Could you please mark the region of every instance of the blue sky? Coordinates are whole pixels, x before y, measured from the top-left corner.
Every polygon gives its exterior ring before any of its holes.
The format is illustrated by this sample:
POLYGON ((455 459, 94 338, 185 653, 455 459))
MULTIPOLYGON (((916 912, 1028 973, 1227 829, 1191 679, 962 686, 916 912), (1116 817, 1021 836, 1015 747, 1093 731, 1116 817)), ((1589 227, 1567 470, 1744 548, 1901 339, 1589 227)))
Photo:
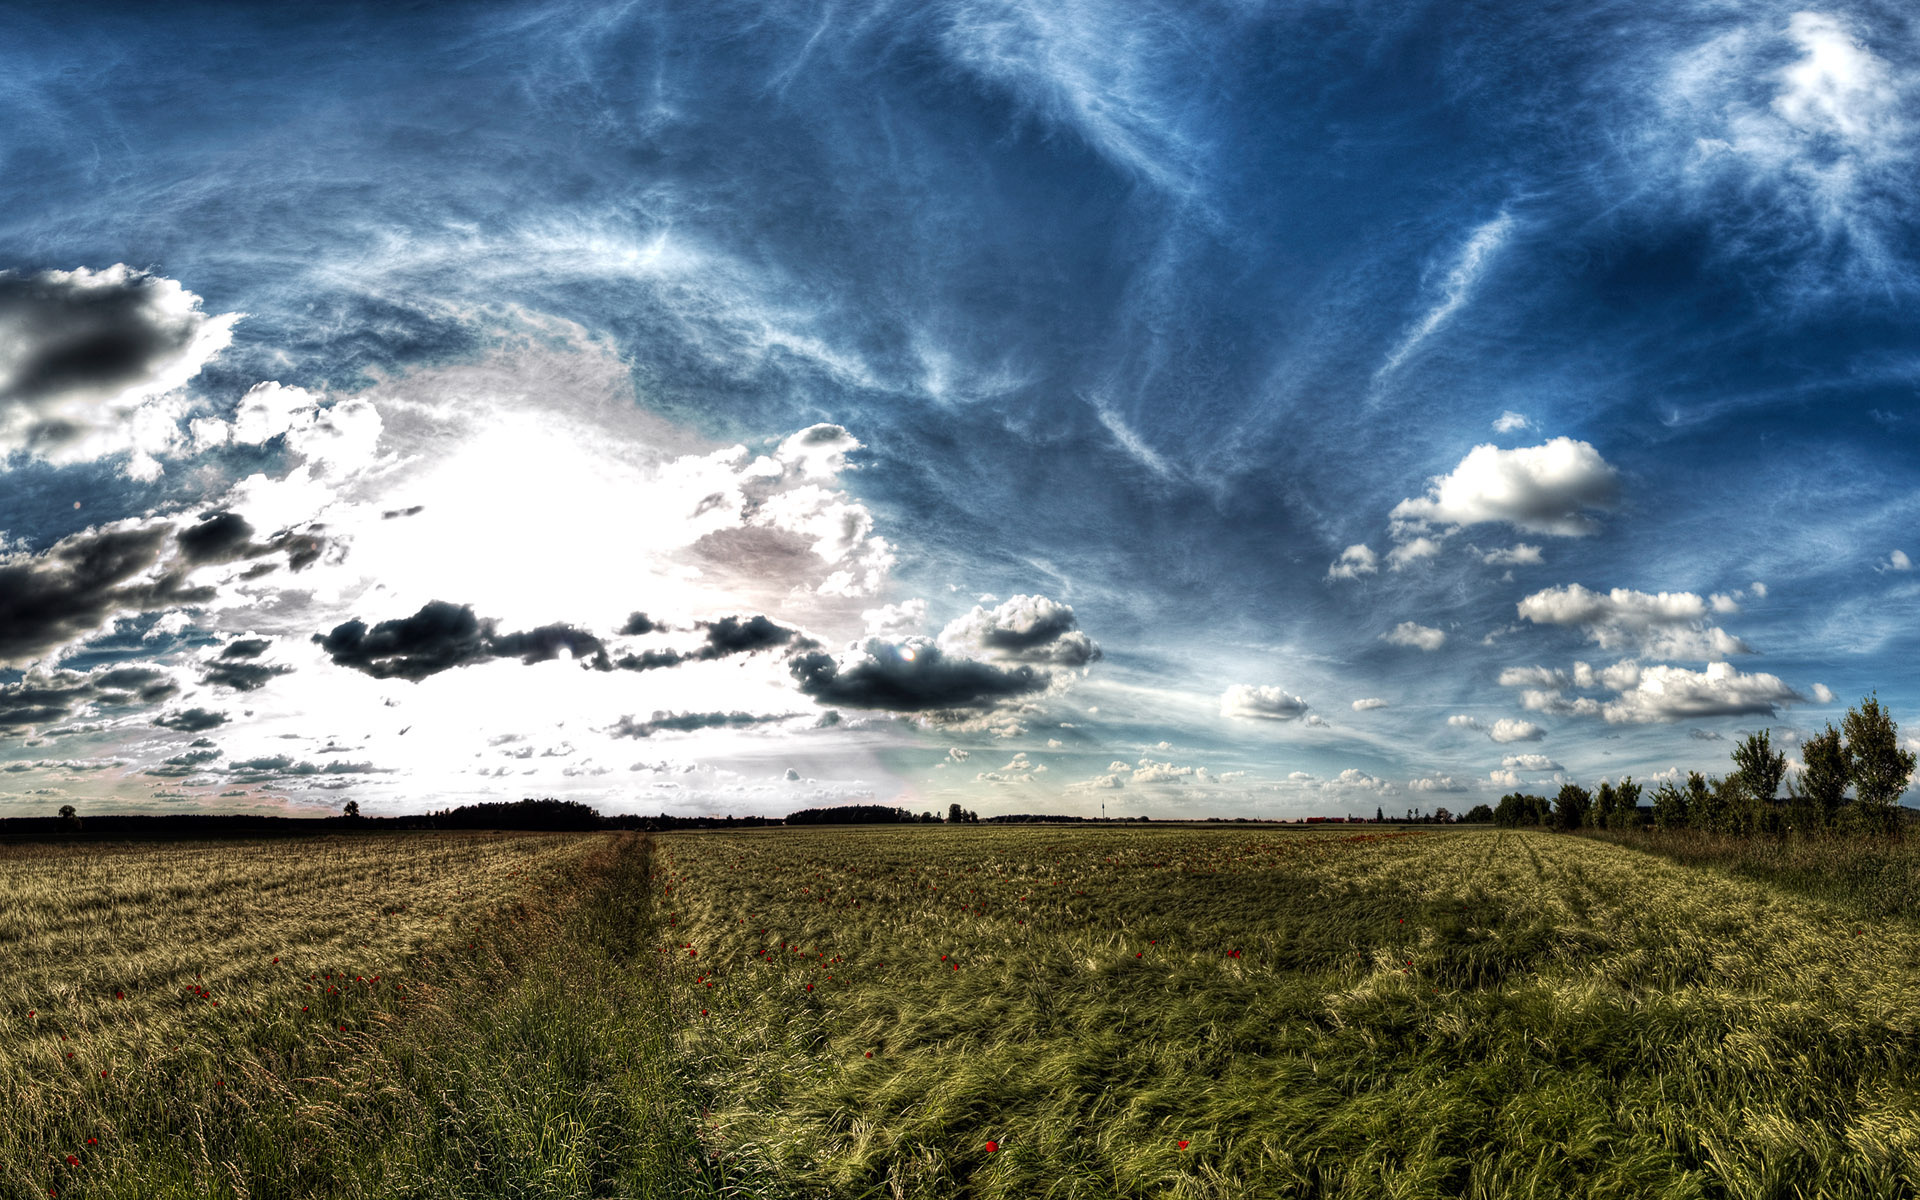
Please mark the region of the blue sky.
POLYGON ((938 809, 1270 816, 1466 807, 1510 790, 1725 766, 1731 738, 1762 727, 1791 747, 1875 689, 1910 733, 1916 725, 1920 247, 1920 35, 1904 6, 1175 4, 968 2, 758 5, 710 3, 417 6, 17 6, 0 15, 0 734, 0 808, 331 808, 354 797, 371 813, 531 795, 568 795, 613 811, 770 812, 859 799, 938 809))

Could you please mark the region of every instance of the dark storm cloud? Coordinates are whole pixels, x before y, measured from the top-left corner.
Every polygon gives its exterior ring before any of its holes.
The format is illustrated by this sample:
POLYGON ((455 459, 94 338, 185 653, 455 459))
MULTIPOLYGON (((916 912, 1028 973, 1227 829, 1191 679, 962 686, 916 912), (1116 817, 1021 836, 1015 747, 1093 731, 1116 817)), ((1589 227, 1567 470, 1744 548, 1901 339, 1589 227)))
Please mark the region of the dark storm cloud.
POLYGON ((200 524, 181 530, 176 536, 183 553, 188 561, 194 564, 229 561, 246 556, 252 545, 254 530, 251 524, 235 512, 219 512, 205 517, 200 524))
POLYGON ((272 679, 292 672, 292 668, 284 665, 220 661, 210 665, 200 678, 202 682, 209 685, 225 687, 240 691, 251 691, 259 689, 272 679))
POLYGON ((226 646, 221 652, 221 658, 251 659, 259 656, 271 647, 271 640, 266 638, 257 638, 253 639, 237 639, 226 646))
POLYGON ((569 625, 555 624, 507 634, 496 634, 494 621, 478 618, 469 606, 432 600, 411 617, 384 621, 370 628, 359 619, 342 623, 326 634, 312 636, 336 664, 359 670, 375 678, 398 678, 417 682, 442 671, 504 657, 518 657, 527 665, 553 659, 564 649, 577 658, 602 654, 602 643, 594 635, 569 625))
POLYGON ((70 401, 104 400, 128 391, 173 382, 192 374, 210 350, 202 336, 209 319, 199 308, 198 300, 171 281, 118 266, 101 271, 50 271, 33 277, 0 272, 0 340, 8 349, 0 364, 0 449, 49 450, 74 442, 91 430, 62 405, 70 401))
POLYGON ((660 630, 662 626, 650 619, 646 613, 636 611, 631 613, 618 632, 622 636, 634 636, 646 634, 660 630))
POLYGON ((171 713, 154 720, 153 725, 182 732, 198 732, 214 728, 228 722, 228 716, 222 712, 214 712, 199 706, 171 713))
POLYGON ((914 712, 987 707, 1002 701, 1044 691, 1052 682, 1050 675, 1030 665, 1006 667, 945 653, 929 639, 912 639, 899 645, 876 638, 868 639, 839 660, 821 651, 796 656, 788 665, 802 692, 820 702, 854 708, 914 712))
POLYGON ((44 675, 31 675, 18 682, 0 685, 0 733, 14 734, 26 728, 64 721, 97 705, 125 708, 157 703, 178 692, 178 686, 166 672, 154 668, 125 666, 98 669, 92 672, 62 671, 44 675))
POLYGON ((787 644, 797 639, 810 645, 797 631, 777 624, 762 614, 747 618, 732 616, 702 625, 706 632, 706 645, 693 655, 705 661, 787 644))
MULTIPOLYGON (((284 552, 289 567, 296 572, 318 560, 327 545, 326 539, 312 530, 279 532, 264 542, 254 542, 255 529, 243 516, 232 512, 220 512, 206 515, 199 524, 180 530, 176 536, 184 558, 192 565, 226 562, 284 552)), ((250 573, 263 574, 273 567, 263 564, 250 573)))
POLYGON ((215 595, 212 588, 185 586, 185 571, 171 570, 149 579, 138 578, 156 566, 168 539, 170 527, 156 524, 140 528, 83 532, 62 539, 38 555, 15 555, 0 568, 0 665, 21 665, 39 658, 62 645, 94 631, 118 613, 153 611, 207 601, 215 595))
MULTIPOLYGON (((164 778, 182 778, 209 769, 207 765, 222 756, 223 752, 209 744, 208 748, 195 748, 164 760, 161 765, 144 771, 145 775, 164 778)), ((206 739, 198 739, 194 745, 198 747, 206 739)))
POLYGON ((791 719, 794 714, 755 714, 741 711, 673 713, 656 710, 647 721, 637 721, 631 716, 624 716, 606 733, 615 737, 646 738, 659 731, 689 732, 709 728, 736 728, 777 722, 791 719))
POLYGON ((285 779, 381 773, 381 769, 368 762, 354 762, 340 761, 318 764, 284 755, 272 755, 231 762, 226 769, 234 782, 251 783, 264 783, 285 779))
POLYGON ((611 661, 611 666, 621 670, 642 671, 674 667, 688 661, 689 656, 673 650, 647 650, 636 655, 629 653, 611 661))

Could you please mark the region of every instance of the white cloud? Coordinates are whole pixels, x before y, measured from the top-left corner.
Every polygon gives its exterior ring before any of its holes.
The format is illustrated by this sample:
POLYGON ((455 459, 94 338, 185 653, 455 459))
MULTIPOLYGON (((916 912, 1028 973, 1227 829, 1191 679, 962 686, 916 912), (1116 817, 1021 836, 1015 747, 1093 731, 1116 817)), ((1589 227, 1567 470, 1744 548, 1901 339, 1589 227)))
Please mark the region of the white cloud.
POLYGON ((924 599, 914 598, 895 604, 889 604, 873 609, 862 610, 861 616, 866 635, 876 637, 897 637, 917 632, 926 623, 927 603, 924 599))
POLYGON ((1532 424, 1526 416, 1511 410, 1506 410, 1493 423, 1492 429, 1498 433, 1506 433, 1531 428, 1532 424))
POLYGON ((1156 762, 1149 758, 1142 758, 1132 776, 1132 781, 1137 784, 1168 783, 1181 783, 1196 773, 1193 767, 1177 766, 1169 762, 1156 762))
POLYGON ((1329 568, 1328 579, 1353 579, 1363 575, 1376 574, 1378 569, 1378 557, 1366 544, 1355 544, 1346 548, 1341 555, 1329 568))
POLYGON ((1386 556, 1390 570, 1398 571, 1403 569, 1412 562, 1433 557, 1439 553, 1441 545, 1437 540, 1423 536, 1417 536, 1409 541, 1395 546, 1386 556))
POLYGON ((1489 772, 1489 780, 1494 786, 1516 788, 1521 785, 1522 781, 1519 775, 1511 770, 1495 770, 1489 772))
POLYGON ((1389 702, 1383 698, 1371 697, 1356 700, 1352 702, 1352 709, 1357 712, 1374 710, 1389 707, 1389 702))
POLYGON ((1417 648, 1429 652, 1436 650, 1446 641, 1446 633, 1436 628, 1426 627, 1407 620, 1381 636, 1383 640, 1395 645, 1417 648))
POLYGON ((1484 724, 1474 717, 1463 714, 1456 714, 1448 717, 1446 722, 1449 727, 1475 730, 1479 731, 1485 729, 1484 724))
POLYGON ((1290 721, 1306 715, 1310 706, 1303 698, 1293 695, 1278 687, 1237 684, 1227 688, 1221 699, 1221 713, 1224 717, 1276 721, 1290 721))
POLYGON ((1768 594, 1768 590, 1767 585, 1759 581, 1754 581, 1750 586, 1749 590, 1758 598, 1763 599, 1767 598, 1768 594))
POLYGON ((1375 377, 1376 381, 1396 370, 1426 338, 1430 336, 1464 305, 1491 258, 1505 241, 1515 223, 1509 213, 1503 212, 1474 229, 1442 284, 1438 299, 1414 325, 1409 328, 1400 341, 1389 353, 1375 377))
MULTIPOLYGON (((1605 594, 1574 584, 1541 590, 1522 599, 1516 607, 1520 618, 1539 625, 1581 627, 1595 644, 1606 650, 1634 644, 1646 656, 1703 660, 1753 652, 1745 642, 1722 629, 1704 624, 1710 602, 1690 592, 1652 594, 1618 587, 1605 594)), ((1730 596, 1717 599, 1732 606, 1730 596)))
POLYGON ((1882 565, 1884 570, 1899 571, 1909 571, 1912 567, 1912 562, 1910 558, 1903 550, 1895 549, 1890 552, 1888 559, 1882 565))
POLYGON ((1520 754, 1503 756, 1502 767, 1508 771, 1548 772, 1563 770, 1562 766, 1548 756, 1539 754, 1520 754))
POLYGON ((1908 118, 1914 83, 1879 55, 1841 17, 1802 10, 1791 14, 1783 29, 1770 11, 1754 25, 1722 34, 1684 56, 1673 71, 1664 97, 1668 116, 1683 139, 1678 158, 1696 204, 1710 206, 1732 188, 1763 199, 1762 216, 1728 226, 1723 234, 1739 243, 1764 239, 1768 245, 1843 250, 1845 255, 1824 254, 1863 283, 1886 280, 1907 213, 1897 197, 1914 164, 1914 137, 1908 118))
POLYGON ((1409 536, 1430 526, 1457 527, 1486 523, 1505 523, 1526 532, 1559 536, 1587 536, 1599 528, 1591 513, 1613 509, 1619 489, 1618 472, 1589 444, 1562 436, 1538 446, 1503 450, 1491 444, 1476 445, 1450 474, 1433 478, 1427 496, 1402 500, 1391 512, 1396 537, 1409 536))
POLYGON ((1373 791, 1390 790, 1390 786, 1384 781, 1356 768, 1348 768, 1341 771, 1337 777, 1330 782, 1332 786, 1343 788, 1352 788, 1373 791))
POLYGON ((1545 730, 1539 726, 1527 721, 1503 717, 1487 730, 1489 738, 1498 743, 1506 743, 1541 740, 1545 735, 1545 730))
POLYGON ((1825 704, 1833 703, 1836 694, 1824 683, 1814 683, 1811 690, 1813 697, 1818 703, 1825 704))
POLYGON ((1541 547, 1530 544, 1520 543, 1508 548, 1491 550, 1482 552, 1481 556, 1484 563, 1491 565, 1540 565, 1543 561, 1541 547))
POLYGON ((1412 791, 1426 793, 1456 793, 1468 790, 1466 786, 1458 782, 1451 776, 1442 774, 1433 776, 1409 779, 1407 786, 1412 791))
POLYGON ((1656 723, 1703 717, 1742 715, 1774 715, 1779 705, 1805 699, 1773 674, 1741 672, 1724 662, 1713 662, 1700 672, 1664 665, 1642 668, 1637 684, 1603 706, 1602 714, 1609 723, 1624 724, 1656 723))
POLYGON ((1015 595, 991 611, 977 605, 971 611, 949 623, 938 636, 940 646, 951 653, 970 654, 1000 660, 1078 667, 1088 665, 1102 657, 1100 647, 1078 628, 1073 608, 1042 595, 1015 595))
POLYGON ((971 752, 965 748, 953 747, 947 751, 947 761, 955 763, 966 762, 971 756, 971 752))

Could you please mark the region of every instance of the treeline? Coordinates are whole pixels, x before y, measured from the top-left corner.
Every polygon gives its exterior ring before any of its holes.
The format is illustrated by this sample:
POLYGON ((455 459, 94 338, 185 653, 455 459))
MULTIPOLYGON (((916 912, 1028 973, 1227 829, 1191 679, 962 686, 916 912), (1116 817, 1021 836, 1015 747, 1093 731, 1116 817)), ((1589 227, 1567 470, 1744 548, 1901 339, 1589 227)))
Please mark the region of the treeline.
POLYGON ((1739 836, 1794 833, 1897 834, 1906 818, 1898 802, 1915 770, 1916 755, 1901 747, 1896 723, 1873 696, 1848 711, 1838 729, 1831 724, 1801 744, 1803 769, 1789 779, 1785 752, 1774 749, 1769 730, 1749 735, 1732 750, 1732 770, 1722 777, 1690 772, 1685 781, 1665 780, 1642 805, 1642 787, 1628 778, 1617 784, 1603 783, 1592 793, 1572 783, 1563 785, 1553 799, 1520 793, 1505 795, 1493 812, 1494 823, 1508 827, 1695 830, 1739 836))

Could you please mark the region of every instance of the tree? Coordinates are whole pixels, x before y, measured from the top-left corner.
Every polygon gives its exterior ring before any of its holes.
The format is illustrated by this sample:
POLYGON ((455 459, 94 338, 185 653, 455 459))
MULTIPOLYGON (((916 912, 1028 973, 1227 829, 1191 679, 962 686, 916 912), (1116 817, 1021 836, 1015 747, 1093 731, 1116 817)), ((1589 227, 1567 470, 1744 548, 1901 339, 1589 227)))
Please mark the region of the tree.
POLYGON ((1852 760, 1850 779, 1865 827, 1878 832, 1891 832, 1897 828, 1898 815, 1894 806, 1905 791, 1915 768, 1916 754, 1900 748, 1896 724, 1874 696, 1869 696, 1844 716, 1842 729, 1852 760))
POLYGON ((961 823, 964 819, 964 811, 962 807, 959 803, 955 802, 950 804, 949 811, 947 819, 949 823, 961 823))
POLYGON ((1487 823, 1494 821, 1494 813, 1492 808, 1484 803, 1479 803, 1468 810, 1459 820, 1464 823, 1487 823))
POLYGON ((1616 823, 1609 827, 1639 828, 1641 824, 1641 816, 1639 806, 1642 793, 1642 787, 1629 776, 1623 778, 1614 788, 1615 807, 1614 811, 1616 823))
POLYGON ((1591 803, 1591 798, 1587 790, 1572 783, 1562 785, 1555 798, 1554 815, 1556 828, 1570 830, 1579 828, 1585 823, 1587 811, 1591 803))
POLYGON ((352 819, 360 817, 360 807, 357 800, 349 800, 343 807, 342 814, 344 817, 352 819))
POLYGON ((1661 782, 1653 796, 1654 822, 1657 827, 1663 830, 1689 829, 1692 816, 1688 793, 1671 780, 1661 782))
POLYGON ((58 814, 64 828, 71 830, 76 830, 80 828, 82 823, 78 816, 76 808, 71 804, 61 805, 58 814))
POLYGON ((1433 822, 1444 824, 1452 822, 1453 818, 1450 812, 1445 806, 1436 808, 1432 818, 1433 822))
POLYGON ((1731 754, 1735 769, 1730 779, 1739 787, 1747 801, 1742 821, 1750 830, 1764 827, 1772 812, 1772 803, 1786 772, 1786 755, 1771 748, 1769 730, 1764 729, 1750 735, 1737 745, 1731 754))
POLYGON ((1805 766, 1790 791, 1794 804, 1794 824, 1804 832, 1831 829, 1845 800, 1845 792, 1852 774, 1852 754, 1839 732, 1829 722, 1823 732, 1802 743, 1802 754, 1805 766))

